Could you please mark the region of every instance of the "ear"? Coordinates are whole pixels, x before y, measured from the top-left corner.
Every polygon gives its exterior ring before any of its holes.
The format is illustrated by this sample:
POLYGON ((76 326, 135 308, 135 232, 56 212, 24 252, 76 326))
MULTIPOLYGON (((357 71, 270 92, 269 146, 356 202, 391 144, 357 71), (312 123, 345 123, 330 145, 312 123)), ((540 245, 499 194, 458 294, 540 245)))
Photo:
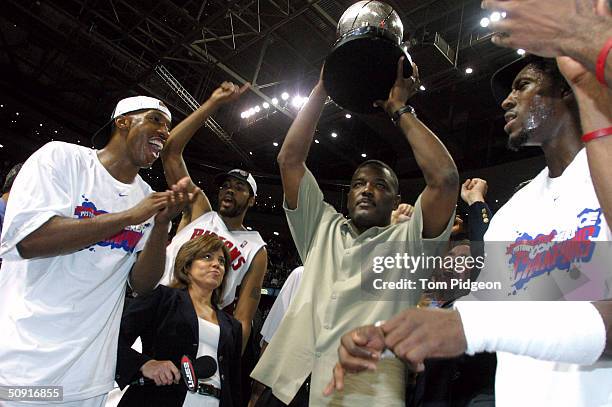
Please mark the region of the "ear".
POLYGON ((128 116, 120 115, 114 119, 115 126, 119 131, 127 130, 129 129, 131 122, 131 118, 128 116))
POLYGON ((255 198, 255 196, 251 196, 248 200, 248 207, 250 208, 254 206, 256 201, 255 198))

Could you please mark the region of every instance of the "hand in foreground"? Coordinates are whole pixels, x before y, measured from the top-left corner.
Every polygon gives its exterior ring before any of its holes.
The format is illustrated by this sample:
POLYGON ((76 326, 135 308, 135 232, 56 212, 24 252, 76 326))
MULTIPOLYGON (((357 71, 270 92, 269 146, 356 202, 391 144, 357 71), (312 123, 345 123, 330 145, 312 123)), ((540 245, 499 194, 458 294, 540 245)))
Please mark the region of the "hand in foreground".
POLYGON ((157 214, 167 206, 168 192, 153 192, 133 207, 129 209, 125 212, 129 219, 129 225, 138 225, 146 221, 157 214))
POLYGON ((462 184, 460 193, 462 199, 466 204, 471 205, 475 202, 485 202, 485 199, 488 189, 487 181, 479 178, 474 178, 472 179, 468 179, 462 184))
POLYGON ((140 370, 145 378, 153 380, 157 386, 176 384, 181 380, 181 375, 177 367, 169 360, 160 361, 156 360, 150 360, 141 366, 140 370))
POLYGON ((400 313, 384 323, 381 327, 384 333, 384 340, 386 347, 390 349, 400 358, 406 362, 418 372, 424 369, 424 360, 428 358, 447 358, 459 356, 467 350, 467 343, 460 315, 457 310, 427 309, 411 308, 400 313))
POLYGON ((592 73, 583 65, 581 63, 570 57, 557 57, 556 59, 559 70, 565 78, 569 85, 573 88, 583 88, 588 89, 592 88, 596 89, 600 87, 600 85, 596 78, 596 76, 592 73))
POLYGON ((414 208, 411 204, 403 203, 398 206, 398 208, 393 211, 391 215, 391 225, 395 224, 405 222, 411 219, 414 212, 414 208))
POLYGON ((380 360, 380 356, 385 347, 384 344, 384 337, 381 328, 373 325, 370 325, 357 328, 343 335, 338 350, 339 361, 334 368, 332 378, 324 390, 323 394, 327 396, 331 395, 335 390, 342 391, 344 387, 344 379, 345 373, 357 373, 366 370, 376 370, 376 363, 380 360))
POLYGON ((403 70, 404 61, 405 57, 401 57, 398 62, 396 80, 389 93, 389 97, 386 101, 378 100, 374 102, 374 106, 381 107, 391 116, 396 110, 405 105, 408 99, 417 93, 420 84, 418 68, 416 64, 412 63, 413 73, 412 77, 405 78, 403 70))
POLYGON ((592 0, 578 0, 574 1, 562 0, 484 0, 481 5, 484 9, 505 13, 506 17, 497 21, 490 23, 489 28, 496 33, 492 37, 492 42, 499 46, 513 48, 521 48, 531 53, 546 57, 553 57, 567 54, 565 48, 572 47, 581 41, 581 35, 593 28, 594 23, 602 18, 596 15, 592 0))

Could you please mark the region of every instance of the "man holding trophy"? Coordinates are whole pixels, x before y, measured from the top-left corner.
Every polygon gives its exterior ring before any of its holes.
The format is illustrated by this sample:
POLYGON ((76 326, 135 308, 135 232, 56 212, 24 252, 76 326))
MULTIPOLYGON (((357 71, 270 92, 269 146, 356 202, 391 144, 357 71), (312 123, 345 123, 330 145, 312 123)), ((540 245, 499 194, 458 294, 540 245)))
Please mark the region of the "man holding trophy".
MULTIPOLYGON (((419 88, 418 71, 415 65, 410 65, 413 75, 406 75, 404 51, 399 47, 401 37, 394 39, 398 52, 391 67, 393 78, 382 97, 363 89, 356 100, 337 101, 346 108, 354 101, 354 111, 367 110, 367 105, 384 109, 408 141, 417 163, 425 176, 426 187, 416 201, 412 220, 390 226, 391 213, 400 203, 399 184, 394 171, 380 160, 367 160, 357 168, 351 179, 347 205, 350 219, 345 218, 326 202, 316 180, 305 164, 315 130, 329 92, 333 97, 354 91, 352 89, 337 89, 343 76, 335 72, 334 53, 341 48, 335 47, 307 103, 300 111, 288 132, 278 157, 285 196, 284 208, 297 249, 305 266, 302 281, 287 313, 251 376, 270 388, 259 399, 257 406, 405 406, 406 386, 413 374, 395 357, 381 361, 377 370, 346 378, 344 392, 324 397, 325 387, 337 359, 337 344, 346 328, 388 318, 398 310, 417 305, 420 296, 419 290, 404 291, 392 301, 372 301, 363 297, 362 276, 368 271, 363 254, 370 249, 387 250, 389 256, 396 252, 421 254, 426 242, 447 241, 453 222, 459 185, 458 173, 451 156, 437 137, 417 118, 413 108, 405 103, 419 88), (385 248, 387 243, 394 242, 394 253, 385 248)), ((341 19, 341 22, 352 19, 352 25, 359 28, 350 30, 337 41, 388 43, 389 40, 380 36, 390 36, 382 28, 395 21, 392 27, 398 27, 399 16, 388 6, 372 1, 356 2, 341 19), (354 39, 349 38, 352 32, 359 37, 354 39)), ((357 54, 348 71, 388 73, 388 66, 381 66, 375 55, 357 54)), ((359 88, 359 83, 372 83, 372 78, 360 77, 353 86, 359 88)), ((417 270, 414 278, 428 278, 426 270, 417 270)), ((365 45, 362 49, 376 49, 365 45)))

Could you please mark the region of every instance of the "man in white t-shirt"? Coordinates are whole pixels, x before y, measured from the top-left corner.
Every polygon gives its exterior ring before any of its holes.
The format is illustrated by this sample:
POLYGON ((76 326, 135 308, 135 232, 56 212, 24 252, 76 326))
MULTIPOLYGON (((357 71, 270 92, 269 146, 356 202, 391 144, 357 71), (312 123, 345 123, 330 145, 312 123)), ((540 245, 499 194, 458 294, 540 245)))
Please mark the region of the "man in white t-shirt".
MULTIPOLYGON (((3 261, 0 277, 0 400, 11 400, 11 386, 58 386, 62 389, 58 400, 69 406, 103 406, 107 391, 113 388, 119 327, 127 281, 135 294, 143 294, 154 288, 162 275, 169 222, 188 203, 187 180, 181 180, 168 192, 153 192, 138 174, 139 168, 149 168, 158 157, 168 136, 171 119, 170 112, 162 102, 154 98, 139 96, 120 100, 112 115, 110 140, 101 151, 63 142, 50 142, 34 153, 24 164, 14 183, 2 233, 0 252, 3 261)), ((38 400, 49 402, 46 396, 57 394, 50 390, 40 394, 38 400)), ((24 398, 0 402, 5 407, 24 398)))
MULTIPOLYGON (((239 297, 232 315, 241 322, 243 333, 243 351, 249 338, 252 321, 259 303, 264 276, 267 268, 267 254, 264 242, 258 232, 248 230, 243 224, 247 210, 254 205, 257 192, 257 185, 252 175, 246 171, 235 169, 218 176, 216 180, 220 186, 218 195, 219 205, 218 211, 214 211, 206 195, 198 189, 194 202, 185 210, 177 232, 167 249, 166 269, 161 283, 167 284, 171 281, 176 254, 183 244, 193 238, 211 233, 224 240, 231 257, 231 268, 226 276, 226 281, 219 307, 232 311, 228 308, 239 297), (236 296, 238 286, 241 292, 236 296)), ((183 151, 193 136, 204 124, 208 118, 224 104, 234 101, 248 88, 248 84, 241 88, 229 82, 225 82, 216 89, 207 101, 172 130, 162 156, 165 174, 168 184, 174 183, 178 180, 189 175, 183 157, 183 151)), ((196 189, 195 183, 190 183, 188 188, 191 192, 196 189)))
MULTIPOLYGON (((260 342, 261 349, 260 356, 264 353, 267 347, 278 328, 286 313, 289 306, 299 287, 304 270, 304 266, 298 266, 289 275, 285 281, 266 318, 260 332, 262 338, 260 342)), ((255 380, 250 397, 249 406, 255 406, 257 401, 265 389, 264 385, 255 380)))
POLYGON ((262 354, 272 338, 283 318, 300 284, 301 278, 303 274, 304 268, 302 265, 294 269, 287 278, 280 291, 280 292, 268 314, 261 330, 262 340, 261 339, 262 354))
MULTIPOLYGON (((400 357, 416 365, 431 357, 448 357, 486 351, 497 351, 496 406, 534 405, 579 406, 612 405, 612 362, 604 360, 612 351, 612 314, 610 301, 585 302, 549 301, 580 299, 602 300, 611 297, 612 275, 609 271, 611 233, 594 189, 581 136, 581 117, 578 112, 578 98, 559 71, 555 60, 529 56, 519 60, 498 71, 492 82, 496 95, 501 87, 511 91, 501 104, 504 110, 510 149, 531 145, 541 146, 548 166, 526 186, 515 194, 493 217, 485 237, 488 259, 480 279, 503 282, 499 295, 473 295, 481 298, 519 300, 515 302, 499 301, 488 302, 464 301, 457 303, 457 311, 433 310, 406 310, 381 326, 359 328, 342 337, 341 367, 336 368, 336 381, 342 380, 343 370, 358 371, 363 369, 358 363, 372 364, 376 359, 365 357, 363 344, 378 342, 376 353, 387 347, 400 357)), ((573 69, 566 59, 561 65, 564 75, 570 75, 573 69)))

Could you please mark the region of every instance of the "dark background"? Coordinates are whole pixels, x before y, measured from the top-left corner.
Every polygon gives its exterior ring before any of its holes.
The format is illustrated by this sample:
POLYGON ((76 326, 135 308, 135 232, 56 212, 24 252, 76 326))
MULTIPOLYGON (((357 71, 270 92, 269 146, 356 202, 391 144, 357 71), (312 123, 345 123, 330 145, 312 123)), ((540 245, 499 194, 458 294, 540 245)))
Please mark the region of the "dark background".
MULTIPOLYGON (((307 96, 317 80, 322 62, 334 41, 337 21, 352 0, 40 0, 3 0, 0 21, 0 175, 51 139, 90 145, 91 135, 106 123, 118 99, 142 93, 160 98, 170 107, 176 124, 192 111, 188 99, 200 105, 223 80, 255 83, 254 89, 214 116, 218 131, 203 127, 188 146, 185 156, 191 175, 215 202, 214 174, 238 166, 254 173, 260 188, 257 206, 248 213, 245 224, 260 231, 272 250, 269 284, 279 268, 279 285, 297 260, 281 208, 282 192, 276 158, 280 145, 296 111, 290 102, 295 95, 307 96), (240 117, 240 113, 284 93, 291 95, 286 107, 282 100, 278 109, 264 109, 247 120, 240 117), (191 96, 182 96, 168 84, 168 76, 191 96)), ((494 211, 512 195, 515 185, 534 176, 544 166, 540 149, 507 150, 502 111, 491 96, 489 83, 492 72, 518 57, 516 50, 500 49, 490 43, 490 32, 478 24, 485 15, 478 0, 387 0, 399 13, 404 24, 404 40, 410 41, 412 58, 419 65, 424 88, 411 102, 421 120, 439 136, 454 157, 463 180, 474 175, 487 179, 490 189, 488 200, 494 211), (466 67, 474 69, 472 74, 465 74, 466 67)), ((407 142, 384 114, 346 118, 346 112, 332 103, 325 108, 308 161, 329 202, 344 210, 348 182, 357 163, 369 158, 380 159, 390 164, 400 176, 403 201, 413 203, 424 184, 407 142)), ((151 169, 140 173, 156 190, 166 189, 160 161, 151 169)), ((460 202, 459 214, 466 211, 460 202)))

